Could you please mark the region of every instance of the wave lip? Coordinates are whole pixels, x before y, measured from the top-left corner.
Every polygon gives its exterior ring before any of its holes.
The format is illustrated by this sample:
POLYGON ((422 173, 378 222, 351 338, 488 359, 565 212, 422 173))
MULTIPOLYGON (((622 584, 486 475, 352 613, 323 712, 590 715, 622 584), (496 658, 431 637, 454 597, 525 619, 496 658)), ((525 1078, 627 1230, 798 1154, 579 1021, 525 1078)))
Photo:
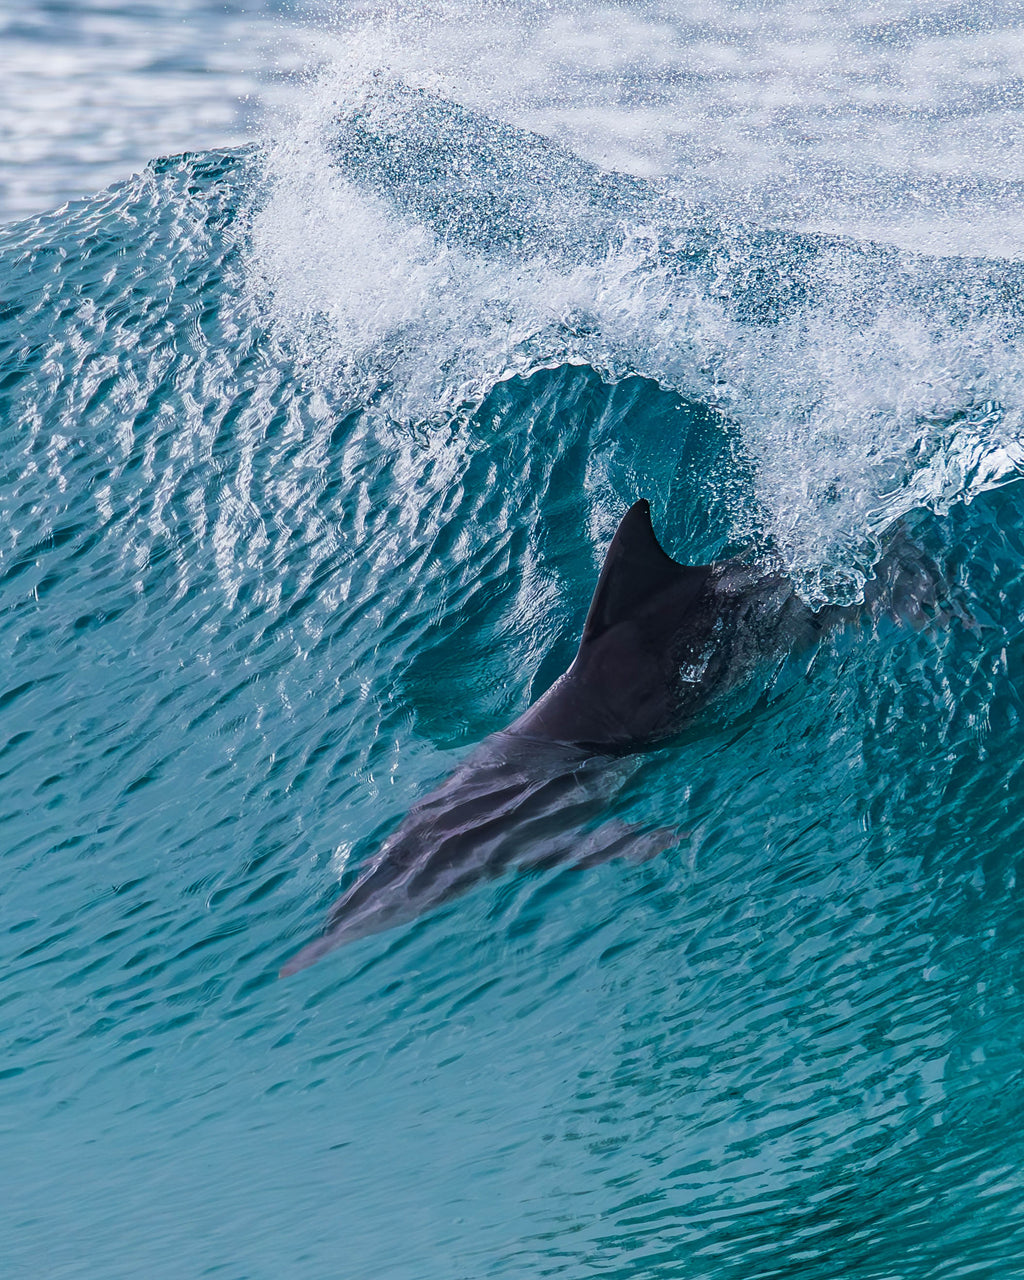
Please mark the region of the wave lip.
POLYGON ((251 279, 277 333, 316 379, 401 422, 441 421, 481 402, 498 381, 562 363, 587 364, 611 380, 638 374, 715 414, 740 436, 756 489, 760 525, 814 604, 852 598, 860 591, 887 526, 921 504, 939 511, 1018 474, 1021 463, 1024 264, 999 260, 931 257, 886 246, 737 220, 734 210, 705 208, 679 194, 672 184, 605 172, 556 144, 379 73, 349 88, 340 105, 331 81, 266 154, 264 203, 252 221, 251 279))

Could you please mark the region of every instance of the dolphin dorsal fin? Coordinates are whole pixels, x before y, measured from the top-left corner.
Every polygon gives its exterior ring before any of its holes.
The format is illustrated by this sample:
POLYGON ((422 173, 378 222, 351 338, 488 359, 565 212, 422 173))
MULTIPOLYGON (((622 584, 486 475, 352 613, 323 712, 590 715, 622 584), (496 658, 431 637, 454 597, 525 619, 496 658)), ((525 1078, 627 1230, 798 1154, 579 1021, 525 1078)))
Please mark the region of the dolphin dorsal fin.
POLYGON ((641 498, 631 507, 623 518, 610 544, 588 613, 581 641, 583 645, 595 640, 615 624, 635 618, 653 598, 670 589, 690 589, 695 597, 708 578, 710 568, 684 566, 671 558, 660 545, 652 527, 649 501, 641 498))

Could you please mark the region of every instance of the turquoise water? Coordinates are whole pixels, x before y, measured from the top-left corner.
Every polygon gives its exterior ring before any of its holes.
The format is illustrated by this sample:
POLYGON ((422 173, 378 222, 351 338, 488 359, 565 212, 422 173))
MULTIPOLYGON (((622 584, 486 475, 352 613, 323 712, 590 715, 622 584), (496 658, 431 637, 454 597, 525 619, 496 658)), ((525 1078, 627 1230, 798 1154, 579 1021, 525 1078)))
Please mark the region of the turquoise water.
POLYGON ((931 258, 738 220, 668 183, 614 176, 521 131, 379 77, 306 90, 314 108, 271 145, 160 160, 118 186, 0 230, 0 650, 0 760, 4 872, 0 911, 0 1239, 5 1275, 21 1277, 737 1277, 1024 1276, 1020 672, 1024 654, 1019 266, 995 255, 931 258), (510 875, 280 982, 279 965, 318 930, 340 881, 477 740, 516 716, 570 661, 606 543, 627 504, 647 494, 664 544, 683 561, 770 544, 812 600, 851 599, 897 517, 941 567, 968 621, 916 631, 885 621, 837 633, 771 683, 765 676, 674 744, 636 760, 609 815, 684 829, 682 845, 651 861, 510 875))

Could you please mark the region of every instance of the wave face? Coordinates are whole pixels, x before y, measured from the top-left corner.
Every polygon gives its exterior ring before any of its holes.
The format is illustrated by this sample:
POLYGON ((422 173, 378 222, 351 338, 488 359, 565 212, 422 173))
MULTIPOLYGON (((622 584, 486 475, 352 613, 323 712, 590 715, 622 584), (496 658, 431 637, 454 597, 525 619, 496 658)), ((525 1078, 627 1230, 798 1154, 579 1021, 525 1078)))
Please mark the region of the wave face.
POLYGON ((271 146, 162 159, 122 186, 0 230, 0 593, 3 910, 0 916, 0 1218, 10 1274, 64 1276, 708 1277, 1003 1277, 1024 1272, 1024 1157, 1020 1135, 1022 697, 1024 549, 1015 478, 1021 462, 1021 267, 994 256, 932 257, 742 215, 666 179, 614 174, 553 142, 385 73, 304 85, 301 109, 271 146), (887 528, 901 518, 975 622, 915 631, 884 623, 833 635, 811 658, 753 684, 742 706, 718 707, 685 739, 642 758, 609 805, 609 819, 686 830, 683 846, 649 861, 509 875, 281 983, 279 964, 316 930, 338 885, 474 743, 524 709, 571 659, 604 547, 628 503, 643 493, 671 553, 693 563, 751 544, 781 555, 812 602, 855 599, 887 528))

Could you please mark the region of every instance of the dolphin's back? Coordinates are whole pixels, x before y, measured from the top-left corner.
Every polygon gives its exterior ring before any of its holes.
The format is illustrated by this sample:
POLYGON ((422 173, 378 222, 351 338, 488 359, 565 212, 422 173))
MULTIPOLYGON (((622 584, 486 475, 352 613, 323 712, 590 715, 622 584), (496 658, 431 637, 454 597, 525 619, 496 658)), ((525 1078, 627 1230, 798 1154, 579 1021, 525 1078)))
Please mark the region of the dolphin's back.
POLYGON ((653 532, 648 501, 642 498, 632 506, 623 518, 608 549, 584 626, 577 661, 589 653, 616 628, 633 624, 637 629, 637 640, 649 651, 660 651, 668 647, 683 618, 695 608, 713 572, 710 566, 685 566, 675 561, 663 549, 653 532))
POLYGON ((612 751, 630 750, 675 734, 737 669, 732 639, 742 621, 744 660, 750 659, 750 646, 759 649, 758 633, 766 616, 790 605, 794 593, 788 579, 731 560, 718 565, 688 566, 677 563, 662 549, 652 529, 649 502, 641 499, 627 511, 610 545, 589 610, 576 658, 566 674, 510 728, 510 733, 612 751))

